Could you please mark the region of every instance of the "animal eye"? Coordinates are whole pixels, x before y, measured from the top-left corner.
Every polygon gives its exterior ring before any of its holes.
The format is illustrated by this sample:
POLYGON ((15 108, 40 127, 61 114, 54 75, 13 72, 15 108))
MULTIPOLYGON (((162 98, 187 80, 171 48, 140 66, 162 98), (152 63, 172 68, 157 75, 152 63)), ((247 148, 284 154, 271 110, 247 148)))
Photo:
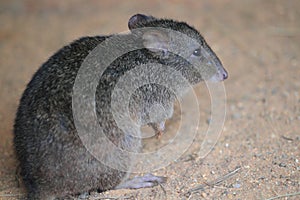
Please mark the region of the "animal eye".
POLYGON ((196 56, 200 56, 201 55, 201 51, 199 47, 198 49, 194 50, 193 55, 196 56))

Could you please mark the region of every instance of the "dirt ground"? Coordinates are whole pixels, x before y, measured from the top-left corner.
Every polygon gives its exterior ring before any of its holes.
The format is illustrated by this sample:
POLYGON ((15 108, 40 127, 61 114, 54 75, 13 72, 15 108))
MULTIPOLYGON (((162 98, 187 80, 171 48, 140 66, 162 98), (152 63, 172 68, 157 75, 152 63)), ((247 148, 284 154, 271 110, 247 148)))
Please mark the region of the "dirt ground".
MULTIPOLYGON (((229 0, 181 1, 177 0, 163 1, 94 1, 70 1, 46 0, 42 1, 26 0, 22 1, 10 0, 0 0, 0 109, 0 199, 19 199, 26 193, 16 180, 15 175, 17 163, 14 156, 12 144, 13 121, 20 97, 26 85, 40 65, 58 49, 79 37, 90 35, 101 35, 126 31, 128 18, 136 13, 143 13, 185 21, 194 26, 201 32, 222 61, 229 74, 229 78, 225 82, 227 101, 226 121, 221 135, 216 145, 209 155, 202 159, 198 158, 196 153, 201 144, 201 138, 196 138, 192 147, 178 159, 171 164, 153 173, 168 177, 168 183, 153 188, 134 190, 115 190, 99 194, 95 192, 89 195, 87 199, 261 199, 275 198, 282 199, 299 199, 300 185, 300 0, 229 0)), ((206 106, 207 102, 203 99, 204 103, 200 107, 204 119, 210 114, 206 106)), ((167 131, 176 125, 176 119, 167 123, 167 131)), ((167 133, 157 143, 167 141, 167 133)), ((204 124, 200 130, 205 132, 205 122, 204 124)))

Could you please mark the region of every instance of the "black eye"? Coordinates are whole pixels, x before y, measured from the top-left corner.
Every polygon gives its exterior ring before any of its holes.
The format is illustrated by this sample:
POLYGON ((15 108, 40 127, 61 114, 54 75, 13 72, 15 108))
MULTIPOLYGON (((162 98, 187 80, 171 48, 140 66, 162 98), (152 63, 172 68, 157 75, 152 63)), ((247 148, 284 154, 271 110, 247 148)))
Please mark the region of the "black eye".
POLYGON ((195 49, 193 53, 194 56, 200 56, 201 55, 201 51, 199 47, 198 49, 195 49))

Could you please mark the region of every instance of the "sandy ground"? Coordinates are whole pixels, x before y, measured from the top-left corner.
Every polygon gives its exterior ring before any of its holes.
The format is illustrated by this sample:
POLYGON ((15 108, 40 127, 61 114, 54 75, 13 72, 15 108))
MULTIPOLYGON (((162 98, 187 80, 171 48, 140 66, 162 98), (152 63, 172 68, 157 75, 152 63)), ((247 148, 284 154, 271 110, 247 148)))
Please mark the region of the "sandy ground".
MULTIPOLYGON (((190 1, 116 1, 68 1, 0 0, 0 109, 0 199, 19 199, 26 193, 16 180, 15 175, 17 163, 14 156, 12 144, 12 126, 19 99, 26 85, 40 65, 58 49, 79 37, 89 35, 100 35, 127 31, 127 22, 130 16, 136 13, 144 13, 186 21, 200 30, 222 61, 229 74, 229 79, 225 81, 227 100, 226 119, 222 134, 213 150, 202 160, 196 156, 202 141, 200 137, 196 138, 192 147, 176 161, 153 173, 169 177, 167 184, 148 189, 108 191, 100 194, 95 192, 90 194, 89 199, 200 199, 264 199, 286 195, 279 199, 299 199, 300 185, 300 43, 300 1, 296 0, 258 0, 190 1)), ((205 120, 209 112, 204 99, 201 112, 205 120)), ((176 126, 176 114, 174 119, 167 123, 167 132, 176 126)), ((168 141, 167 133, 158 143, 168 141)), ((199 130, 205 132, 206 123, 199 130)))

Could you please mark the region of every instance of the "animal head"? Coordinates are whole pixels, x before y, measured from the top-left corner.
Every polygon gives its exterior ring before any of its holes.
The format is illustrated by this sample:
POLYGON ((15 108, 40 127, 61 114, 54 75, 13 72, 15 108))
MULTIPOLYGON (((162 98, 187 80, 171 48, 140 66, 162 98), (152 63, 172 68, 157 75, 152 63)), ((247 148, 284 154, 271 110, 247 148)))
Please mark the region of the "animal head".
POLYGON ((193 84, 195 84, 203 80, 208 80, 216 82, 225 80, 228 76, 228 75, 221 62, 217 56, 209 46, 199 32, 194 28, 184 22, 179 22, 169 19, 160 19, 150 16, 140 14, 136 14, 129 19, 128 26, 132 33, 142 34, 141 35, 144 47, 153 55, 159 57, 163 64, 171 66, 182 73, 182 74, 187 80, 193 84))

